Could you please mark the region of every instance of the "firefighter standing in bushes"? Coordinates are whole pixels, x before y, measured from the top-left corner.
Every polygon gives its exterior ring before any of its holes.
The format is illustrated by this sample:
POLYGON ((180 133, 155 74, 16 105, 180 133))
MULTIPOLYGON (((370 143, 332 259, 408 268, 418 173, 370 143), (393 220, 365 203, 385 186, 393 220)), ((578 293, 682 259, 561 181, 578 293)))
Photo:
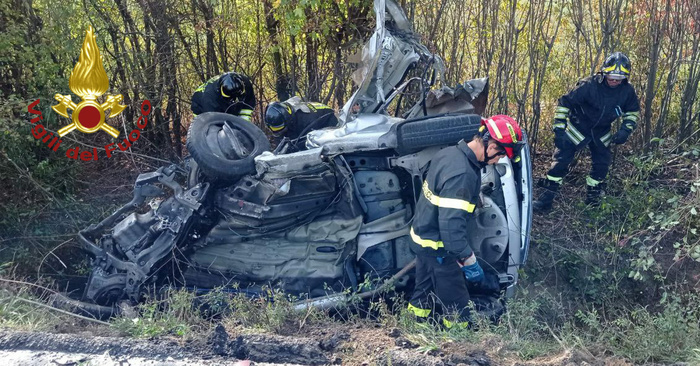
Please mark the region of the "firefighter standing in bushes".
POLYGON ((195 116, 207 112, 217 112, 235 115, 244 119, 250 121, 256 102, 252 84, 249 78, 244 74, 233 72, 228 72, 212 78, 197 88, 191 98, 191 109, 195 116))
POLYGON ((448 329, 456 325, 467 326, 470 319, 469 302, 470 298, 466 281, 480 283, 485 276, 468 242, 467 221, 475 219, 473 215, 481 188, 481 169, 487 165, 494 164, 504 156, 516 161, 523 144, 523 133, 514 119, 504 115, 497 115, 482 121, 479 133, 469 142, 462 140, 455 146, 442 149, 432 159, 416 208, 416 212, 410 232, 413 242, 412 249, 417 255, 415 289, 407 308, 420 319, 426 320, 435 313, 457 312, 456 319, 451 320, 443 316, 442 322, 448 329))
POLYGON ((311 102, 302 102, 298 95, 283 102, 274 102, 269 104, 266 110, 265 117, 265 122, 267 126, 277 138, 281 138, 285 137, 291 140, 295 150, 303 150, 305 141, 301 138, 311 131, 327 127, 338 126, 338 120, 333 109, 321 103, 311 102))
POLYGON ((622 53, 616 51, 605 60, 600 73, 580 81, 573 90, 559 99, 553 124, 555 146, 554 161, 546 177, 539 183, 545 190, 533 204, 533 209, 537 212, 542 212, 550 209, 565 176, 577 150, 588 147, 591 153, 592 165, 590 174, 587 178, 587 204, 598 205, 603 194, 604 183, 611 161, 610 143, 624 144, 635 128, 639 117, 639 101, 634 89, 627 81, 631 71, 630 59, 622 53), (622 117, 622 123, 616 134, 611 132, 612 122, 622 117))

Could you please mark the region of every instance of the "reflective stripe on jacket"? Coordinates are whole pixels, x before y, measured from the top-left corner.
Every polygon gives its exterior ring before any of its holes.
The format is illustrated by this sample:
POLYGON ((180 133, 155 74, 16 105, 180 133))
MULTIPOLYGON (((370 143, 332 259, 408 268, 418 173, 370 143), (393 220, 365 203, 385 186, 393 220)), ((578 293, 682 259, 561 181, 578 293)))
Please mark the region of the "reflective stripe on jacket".
POLYGON ((467 221, 471 219, 478 200, 481 183, 481 177, 479 165, 475 155, 465 142, 461 141, 457 146, 449 147, 438 152, 431 161, 429 169, 421 190, 421 194, 416 207, 416 212, 411 229, 410 234, 414 243, 412 247, 415 254, 460 258, 470 256, 472 251, 468 243, 467 221))
POLYGON ((640 110, 639 101, 634 89, 626 80, 615 88, 608 86, 600 74, 580 81, 574 89, 560 98, 554 116, 560 121, 555 124, 555 128, 566 128, 566 132, 571 141, 577 145, 586 139, 593 138, 600 139, 607 147, 610 139, 607 135, 611 130, 612 123, 618 118, 622 118, 624 127, 633 130, 636 126, 640 110), (568 117, 566 125, 562 126, 562 122, 568 117))

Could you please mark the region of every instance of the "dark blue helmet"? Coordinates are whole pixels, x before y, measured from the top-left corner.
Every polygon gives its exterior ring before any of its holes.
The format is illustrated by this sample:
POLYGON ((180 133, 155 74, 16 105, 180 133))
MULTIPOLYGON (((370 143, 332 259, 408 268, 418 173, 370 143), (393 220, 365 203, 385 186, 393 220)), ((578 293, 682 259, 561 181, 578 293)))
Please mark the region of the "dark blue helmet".
POLYGON ((618 52, 614 52, 606 58, 601 68, 601 72, 605 75, 609 75, 613 77, 613 78, 622 79, 629 77, 631 70, 631 63, 628 57, 624 53, 618 52))

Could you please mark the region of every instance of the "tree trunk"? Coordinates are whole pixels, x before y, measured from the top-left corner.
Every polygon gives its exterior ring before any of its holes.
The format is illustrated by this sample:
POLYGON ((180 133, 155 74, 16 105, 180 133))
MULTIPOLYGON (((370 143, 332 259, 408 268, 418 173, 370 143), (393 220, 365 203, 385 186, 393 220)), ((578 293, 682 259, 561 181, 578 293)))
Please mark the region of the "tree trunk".
POLYGON ((305 39, 306 47, 306 73, 308 82, 307 87, 307 93, 306 97, 307 101, 320 101, 319 71, 318 66, 318 52, 317 48, 318 46, 311 36, 307 35, 305 39))
MULTIPOLYGON (((671 48, 668 53, 671 57, 666 60, 669 70, 666 80, 666 88, 662 99, 661 106, 655 128, 654 137, 658 138, 662 138, 663 134, 663 127, 666 121, 668 114, 671 97, 674 91, 680 66, 679 60, 681 57, 684 49, 683 42, 686 30, 685 23, 685 17, 682 13, 682 2, 675 2, 674 6, 673 17, 667 24, 667 31, 669 35, 668 42, 671 48)), ((666 6, 667 12, 671 13, 671 0, 666 0, 666 6)))
POLYGON ((333 70, 333 75, 329 93, 325 100, 324 99, 324 104, 329 104, 331 97, 334 97, 336 104, 340 106, 344 97, 344 88, 342 80, 343 79, 342 58, 342 51, 340 46, 336 46, 334 63, 333 70))
MULTIPOLYGON (((644 151, 648 152, 650 148, 652 112, 653 102, 655 95, 656 74, 658 69, 661 31, 661 24, 657 21, 658 9, 656 0, 651 0, 650 18, 648 39, 652 40, 649 46, 649 70, 647 74, 646 92, 645 94, 643 120, 643 141, 644 151)), ((665 21, 668 21, 667 15, 665 21)))
POLYGON ((297 83, 297 76, 296 78, 299 60, 298 62, 298 56, 296 50, 296 36, 292 35, 290 37, 291 51, 292 55, 291 64, 291 90, 290 95, 295 96, 298 90, 297 83))
POLYGON ((171 159, 177 158, 182 156, 180 116, 176 97, 177 83, 173 38, 169 33, 170 22, 168 8, 172 7, 163 0, 144 0, 144 15, 148 15, 152 22, 155 47, 155 56, 154 73, 156 80, 157 99, 152 102, 155 107, 156 120, 161 122, 155 126, 157 146, 166 151, 171 159), (173 138, 171 140, 170 127, 172 123, 173 138), (163 107, 166 111, 163 116, 163 107))
POLYGON ((286 100, 290 98, 289 83, 287 76, 284 73, 282 65, 282 57, 278 40, 279 27, 279 23, 274 15, 274 10, 270 0, 263 0, 266 28, 269 35, 269 40, 272 47, 272 51, 273 67, 276 79, 275 86, 278 101, 279 100, 286 100))
POLYGON ((691 129, 693 111, 693 107, 697 94, 698 83, 700 80, 700 74, 698 68, 698 51, 700 44, 700 34, 695 33, 693 36, 692 50, 691 54, 690 67, 683 94, 680 103, 680 117, 678 135, 678 141, 684 141, 689 134, 691 129))
POLYGON ((208 1, 204 0, 199 0, 198 5, 204 17, 205 23, 206 42, 207 48, 206 52, 207 68, 207 76, 208 78, 219 74, 220 72, 217 60, 215 46, 215 36, 213 28, 213 20, 214 16, 212 7, 208 1))

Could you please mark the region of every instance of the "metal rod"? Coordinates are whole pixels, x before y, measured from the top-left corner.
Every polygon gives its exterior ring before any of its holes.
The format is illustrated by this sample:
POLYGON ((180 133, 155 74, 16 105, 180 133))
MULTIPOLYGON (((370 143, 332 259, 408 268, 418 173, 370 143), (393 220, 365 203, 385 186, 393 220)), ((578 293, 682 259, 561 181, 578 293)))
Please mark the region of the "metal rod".
MULTIPOLYGON (((310 306, 321 310, 325 310, 331 308, 336 307, 341 304, 348 302, 348 297, 344 294, 335 294, 313 299, 309 299, 298 302, 294 305, 294 310, 301 311, 307 310, 310 306)), ((357 295, 360 299, 365 299, 371 297, 377 293, 384 290, 393 284, 397 280, 407 274, 410 270, 414 268, 416 264, 416 259, 414 259, 398 272, 390 278, 385 281, 382 285, 375 289, 370 291, 361 293, 357 295)))

